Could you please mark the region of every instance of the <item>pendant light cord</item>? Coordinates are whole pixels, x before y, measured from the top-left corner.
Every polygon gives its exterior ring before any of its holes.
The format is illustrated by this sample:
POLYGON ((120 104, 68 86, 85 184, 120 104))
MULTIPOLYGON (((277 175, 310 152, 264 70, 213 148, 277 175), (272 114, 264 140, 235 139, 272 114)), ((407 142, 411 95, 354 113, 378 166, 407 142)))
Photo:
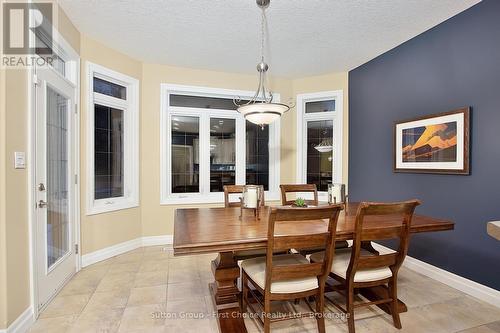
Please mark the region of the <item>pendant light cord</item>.
POLYGON ((262 7, 261 18, 261 58, 262 62, 264 61, 264 57, 265 31, 265 7, 262 7))

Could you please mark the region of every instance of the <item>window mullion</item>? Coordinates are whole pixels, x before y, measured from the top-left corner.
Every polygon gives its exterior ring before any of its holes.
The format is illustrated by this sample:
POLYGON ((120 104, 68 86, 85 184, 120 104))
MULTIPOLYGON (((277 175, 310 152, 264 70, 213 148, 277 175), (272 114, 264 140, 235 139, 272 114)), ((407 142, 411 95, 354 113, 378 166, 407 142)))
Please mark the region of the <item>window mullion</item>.
POLYGON ((199 154, 200 162, 199 169, 200 167, 200 192, 203 196, 210 193, 210 113, 200 114, 200 150, 199 154))
POLYGON ((109 106, 117 108, 124 109, 128 107, 130 103, 126 100, 124 100, 116 98, 102 94, 95 92, 93 94, 93 98, 95 102, 95 103, 102 104, 107 104, 107 106, 109 106))
POLYGON ((245 184, 246 180, 246 131, 245 120, 243 116, 238 116, 236 119, 236 180, 236 184, 245 184))

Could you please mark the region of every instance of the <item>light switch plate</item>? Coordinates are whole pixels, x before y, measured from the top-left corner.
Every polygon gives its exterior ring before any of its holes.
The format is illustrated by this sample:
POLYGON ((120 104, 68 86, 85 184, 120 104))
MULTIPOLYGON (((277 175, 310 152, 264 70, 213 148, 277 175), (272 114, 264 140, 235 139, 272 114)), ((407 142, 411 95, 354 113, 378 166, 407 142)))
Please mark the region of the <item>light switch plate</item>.
POLYGON ((24 169, 26 168, 25 153, 26 152, 15 152, 14 155, 15 162, 14 165, 15 169, 24 169))

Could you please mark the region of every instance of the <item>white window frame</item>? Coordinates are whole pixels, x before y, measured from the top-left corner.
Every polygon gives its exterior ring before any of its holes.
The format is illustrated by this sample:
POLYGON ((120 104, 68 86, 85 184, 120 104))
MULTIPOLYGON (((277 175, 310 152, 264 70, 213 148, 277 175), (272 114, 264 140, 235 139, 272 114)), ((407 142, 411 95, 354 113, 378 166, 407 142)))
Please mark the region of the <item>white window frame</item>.
MULTIPOLYGON (((224 201, 223 192, 210 192, 210 172, 209 168, 210 162, 209 150, 210 138, 210 118, 221 118, 236 119, 236 136, 235 140, 236 148, 236 175, 235 180, 236 184, 245 184, 246 178, 246 125, 244 117, 235 110, 225 110, 179 107, 170 106, 169 99, 170 94, 222 98, 232 98, 251 99, 256 92, 249 91, 179 85, 162 83, 161 88, 160 117, 160 178, 161 186, 160 205, 219 203, 224 201), (200 147, 199 151, 200 169, 200 193, 172 193, 171 188, 171 118, 176 116, 194 116, 200 118, 200 147)), ((266 200, 279 200, 280 158, 280 120, 269 125, 269 191, 264 192, 266 200)), ((278 103, 280 99, 280 95, 275 92, 274 97, 278 103)))
MULTIPOLYGON (((333 154, 337 157, 332 164, 333 183, 342 183, 343 175, 343 157, 342 153, 343 141, 343 90, 338 90, 334 91, 326 91, 313 93, 297 94, 297 172, 296 179, 297 183, 306 183, 307 179, 307 123, 311 121, 333 120, 333 154), (335 111, 329 112, 305 113, 305 104, 308 102, 322 101, 324 100, 335 100, 335 111)), ((327 201, 327 191, 318 191, 318 197, 320 201, 327 201)))
POLYGON ((96 64, 87 61, 87 86, 88 90, 87 103, 87 195, 87 215, 97 214, 136 207, 139 206, 139 80, 96 64), (95 104, 102 105, 124 110, 123 116, 124 126, 124 140, 123 144, 124 154, 124 195, 120 197, 100 199, 95 200, 94 139, 94 133, 95 129, 94 118, 94 108, 95 104), (94 76, 95 77, 126 87, 127 91, 125 100, 94 92, 93 81, 94 76))

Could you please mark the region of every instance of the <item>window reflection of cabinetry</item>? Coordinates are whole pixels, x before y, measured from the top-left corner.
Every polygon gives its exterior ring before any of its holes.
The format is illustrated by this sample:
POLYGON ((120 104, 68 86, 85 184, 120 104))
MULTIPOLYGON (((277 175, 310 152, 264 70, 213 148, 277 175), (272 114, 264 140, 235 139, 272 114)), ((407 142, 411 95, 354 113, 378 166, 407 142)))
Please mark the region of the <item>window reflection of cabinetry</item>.
POLYGON ((235 164, 235 138, 222 139, 214 138, 210 139, 211 158, 213 164, 235 164))
MULTIPOLYGON (((211 137, 210 140, 210 152, 211 164, 226 164, 235 165, 235 138, 222 139, 211 137)), ((195 164, 199 164, 199 139, 193 140, 194 156, 195 157, 194 162, 195 164)))

